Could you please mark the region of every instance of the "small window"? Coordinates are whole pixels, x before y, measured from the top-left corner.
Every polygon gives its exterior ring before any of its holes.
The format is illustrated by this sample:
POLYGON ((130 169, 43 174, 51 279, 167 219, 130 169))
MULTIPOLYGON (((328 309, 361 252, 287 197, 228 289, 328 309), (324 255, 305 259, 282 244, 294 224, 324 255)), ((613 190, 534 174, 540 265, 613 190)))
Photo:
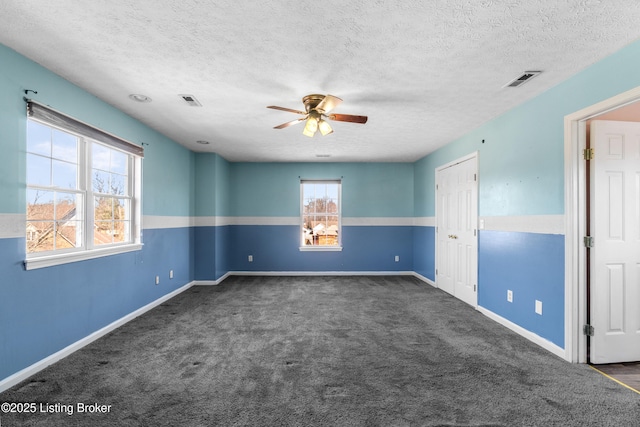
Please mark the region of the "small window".
POLYGON ((116 140, 117 144, 109 144, 111 136, 39 105, 30 103, 27 125, 27 171, 26 268, 31 269, 140 249, 140 176, 141 156, 130 151, 138 149, 135 145, 128 151, 125 141, 116 140), (95 136, 104 140, 99 142, 95 136))
POLYGON ((341 182, 337 180, 325 181, 301 180, 301 231, 302 237, 301 250, 340 250, 342 245, 341 236, 341 182))

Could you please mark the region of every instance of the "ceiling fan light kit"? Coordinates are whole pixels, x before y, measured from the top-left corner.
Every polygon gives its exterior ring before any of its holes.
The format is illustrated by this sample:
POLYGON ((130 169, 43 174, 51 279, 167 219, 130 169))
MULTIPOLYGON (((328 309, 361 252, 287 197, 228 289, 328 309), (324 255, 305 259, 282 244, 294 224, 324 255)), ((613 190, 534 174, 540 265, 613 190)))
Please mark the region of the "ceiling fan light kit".
POLYGON ((331 133, 333 133, 333 130, 327 121, 320 119, 318 122, 318 126, 320 131, 323 136, 325 136, 331 133))
POLYGON ((312 137, 314 136, 318 128, 318 121, 317 119, 313 117, 309 117, 306 122, 305 129, 304 127, 303 133, 305 136, 312 137))
POLYGON ((367 116, 363 116, 342 114, 327 114, 342 102, 340 98, 330 95, 311 94, 306 96, 302 99, 306 111, 297 110, 276 106, 268 106, 268 108, 304 115, 304 117, 274 127, 274 129, 282 129, 301 122, 306 121, 305 127, 302 133, 306 136, 313 137, 319 129, 323 136, 333 133, 332 128, 326 119, 335 121, 339 121, 363 124, 367 122, 367 116))

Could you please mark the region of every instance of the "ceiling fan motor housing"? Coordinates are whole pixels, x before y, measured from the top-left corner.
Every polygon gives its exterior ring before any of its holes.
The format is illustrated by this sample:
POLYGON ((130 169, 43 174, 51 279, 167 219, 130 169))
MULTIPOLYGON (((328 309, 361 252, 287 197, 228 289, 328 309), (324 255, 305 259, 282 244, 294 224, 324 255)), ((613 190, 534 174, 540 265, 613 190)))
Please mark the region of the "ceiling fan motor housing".
POLYGON ((316 109, 316 108, 325 97, 325 95, 317 94, 312 94, 310 95, 304 96, 302 100, 307 112, 309 112, 316 109))

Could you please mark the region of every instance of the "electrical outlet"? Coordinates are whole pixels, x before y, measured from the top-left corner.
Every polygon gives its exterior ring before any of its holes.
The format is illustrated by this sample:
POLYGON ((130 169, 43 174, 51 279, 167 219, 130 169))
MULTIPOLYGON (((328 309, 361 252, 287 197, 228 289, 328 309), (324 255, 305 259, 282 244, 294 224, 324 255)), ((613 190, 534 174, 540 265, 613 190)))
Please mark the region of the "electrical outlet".
POLYGON ((172 270, 170 270, 169 274, 169 278, 172 279, 174 278, 174 271, 172 270))
POLYGON ((160 282, 160 278, 161 277, 157 276, 155 278, 155 283, 157 286, 160 282))
POLYGON ((395 262, 399 262, 399 258, 400 259, 398 255, 396 255, 395 258, 395 262))
POLYGON ((540 315, 542 315, 542 302, 538 300, 536 300, 535 303, 535 312, 540 315))
POLYGON ((252 255, 248 255, 248 262, 253 262, 253 257, 252 255))
POLYGON ((507 301, 511 303, 513 302, 513 291, 511 290, 507 290, 507 301))

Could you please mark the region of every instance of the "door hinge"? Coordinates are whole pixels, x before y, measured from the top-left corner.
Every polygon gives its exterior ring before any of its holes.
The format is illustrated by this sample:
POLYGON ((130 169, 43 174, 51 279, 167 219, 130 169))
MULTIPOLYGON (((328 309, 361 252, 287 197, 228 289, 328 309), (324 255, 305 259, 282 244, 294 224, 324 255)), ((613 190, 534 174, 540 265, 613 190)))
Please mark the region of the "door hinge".
POLYGON ((477 174, 474 173, 474 181, 477 181, 477 174))
POLYGON ((584 160, 593 160, 595 155, 595 152, 593 148, 587 148, 583 150, 583 156, 584 160))
POLYGON ((477 286, 478 285, 474 284, 474 292, 478 291, 477 290, 477 286))
POLYGON ((584 335, 590 336, 594 336, 595 332, 595 331, 594 327, 588 324, 586 324, 585 326, 584 324, 583 331, 584 335))
POLYGON ((436 275, 436 277, 438 273, 438 269, 435 270, 436 275))
POLYGON ((587 248, 593 248, 594 246, 594 238, 591 236, 585 236, 583 240, 584 242, 584 246, 587 248))

